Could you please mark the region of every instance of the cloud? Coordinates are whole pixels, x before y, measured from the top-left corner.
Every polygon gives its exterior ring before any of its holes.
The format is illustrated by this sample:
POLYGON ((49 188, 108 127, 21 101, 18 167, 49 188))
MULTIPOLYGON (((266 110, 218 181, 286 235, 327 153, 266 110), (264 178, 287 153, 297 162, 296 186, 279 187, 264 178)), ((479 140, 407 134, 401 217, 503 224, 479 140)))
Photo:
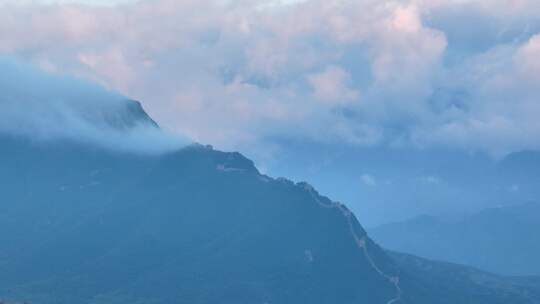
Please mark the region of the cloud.
POLYGON ((430 175, 426 176, 419 177, 419 181, 426 184, 433 185, 437 185, 441 183, 442 182, 440 178, 436 176, 430 175))
POLYGON ((521 80, 529 82, 532 84, 537 84, 540 80, 540 62, 538 59, 540 55, 540 34, 537 34, 529 39, 524 45, 517 50, 515 57, 515 63, 521 80))
POLYGON ((14 56, 56 73, 69 73, 95 81, 145 103, 149 112, 166 130, 183 133, 198 142, 209 142, 226 149, 242 149, 255 146, 264 147, 269 139, 282 137, 316 141, 362 145, 421 146, 448 146, 500 154, 522 149, 540 148, 540 125, 535 118, 539 115, 538 65, 540 18, 538 1, 457 0, 449 1, 399 0, 392 1, 314 0, 284 4, 262 1, 194 1, 154 0, 109 7, 68 4, 46 6, 5 1, 0 12, 0 52, 14 56))
POLYGON ((377 182, 375 178, 371 175, 368 174, 364 174, 360 177, 363 184, 369 187, 373 187, 377 186, 377 182))
POLYGON ((161 131, 152 119, 147 116, 140 104, 118 94, 76 78, 49 74, 43 71, 9 59, 0 58, 0 68, 3 72, 0 78, 0 89, 3 93, 0 97, 0 134, 7 135, 28 137, 33 140, 44 141, 69 139, 85 144, 90 143, 122 151, 159 153, 180 148, 186 141, 161 131))
POLYGON ((326 68, 323 72, 308 75, 308 81, 312 87, 314 92, 313 92, 315 99, 325 102, 339 104, 348 102, 359 98, 359 92, 348 87, 351 80, 350 74, 341 68, 339 67, 332 66, 326 68))
POLYGON ((512 185, 507 189, 511 192, 519 192, 520 190, 520 189, 519 185, 514 184, 512 185))
POLYGON ((534 35, 523 43, 516 45, 503 45, 484 53, 479 54, 469 59, 461 66, 455 67, 448 75, 448 79, 454 83, 454 89, 459 88, 466 95, 457 96, 446 105, 447 110, 442 112, 440 116, 445 116, 446 121, 442 120, 430 130, 421 130, 418 136, 424 138, 428 142, 466 148, 473 147, 489 151, 497 155, 503 155, 511 151, 522 149, 540 149, 540 143, 537 139, 540 135, 540 124, 536 118, 540 110, 538 82, 538 71, 537 63, 533 56, 540 55, 537 47, 538 35, 534 35))

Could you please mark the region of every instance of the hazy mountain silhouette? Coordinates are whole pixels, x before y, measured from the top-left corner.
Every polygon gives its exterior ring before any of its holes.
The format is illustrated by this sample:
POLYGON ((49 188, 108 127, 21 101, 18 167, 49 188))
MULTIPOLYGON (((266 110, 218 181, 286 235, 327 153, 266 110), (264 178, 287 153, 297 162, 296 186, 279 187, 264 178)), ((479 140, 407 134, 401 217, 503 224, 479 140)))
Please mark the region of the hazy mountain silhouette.
POLYGON ((392 222, 403 221, 423 214, 436 215, 440 214, 475 213, 487 208, 531 202, 540 203, 540 151, 525 151, 514 153, 500 159, 484 153, 431 147, 426 149, 378 146, 368 147, 351 145, 347 146, 306 142, 284 141, 276 144, 288 147, 274 157, 278 160, 268 160, 265 164, 271 174, 290 177, 295 180, 309 180, 316 188, 335 199, 346 202, 366 227, 373 227, 392 222))
POLYGON ((397 263, 366 236, 365 231, 345 207, 320 195, 306 183, 294 183, 284 179, 273 179, 258 172, 252 162, 238 153, 226 153, 196 145, 159 156, 121 153, 65 141, 38 143, 19 138, 3 136, 0 143, 2 201, 0 213, 0 242, 5 245, 0 253, 0 296, 9 299, 41 303, 358 303, 503 303, 539 303, 534 280, 516 281, 506 284, 469 280, 454 280, 453 268, 438 270, 435 275, 429 271, 432 262, 419 259, 397 263), (428 279, 433 274, 437 281, 428 279))
MULTIPOLYGON (((370 230, 370 235, 384 246, 391 249, 406 252, 425 257, 449 261, 473 266, 498 273, 514 275, 523 275, 540 274, 540 263, 537 258, 540 254, 540 239, 536 233, 540 228, 540 204, 530 203, 520 205, 489 209, 466 217, 451 218, 423 216, 407 221, 385 225, 370 230)), ((527 172, 519 171, 521 175, 527 172)))

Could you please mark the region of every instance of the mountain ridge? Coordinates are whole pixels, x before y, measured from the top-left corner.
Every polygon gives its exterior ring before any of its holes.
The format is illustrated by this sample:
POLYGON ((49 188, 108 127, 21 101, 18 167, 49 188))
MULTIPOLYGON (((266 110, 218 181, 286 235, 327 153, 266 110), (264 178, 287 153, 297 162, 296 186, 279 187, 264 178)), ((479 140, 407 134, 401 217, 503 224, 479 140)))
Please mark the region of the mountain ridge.
MULTIPOLYGON (((100 148, 90 150, 87 145, 56 142, 46 144, 3 138, 0 145, 12 148, 0 150, 2 198, 0 213, 0 242, 13 244, 0 254, 0 298, 46 304, 111 303, 213 303, 220 301, 239 303, 358 303, 452 303, 453 299, 469 297, 479 303, 499 303, 496 289, 486 287, 483 295, 437 293, 427 289, 415 274, 415 265, 404 267, 371 239, 352 213, 343 205, 321 195, 306 182, 295 183, 283 178, 273 178, 260 173, 251 160, 236 152, 228 153, 197 144, 159 156, 121 153, 100 148), (448 298, 447 302, 437 300, 442 296, 448 298)), ((520 292, 508 292, 515 303, 528 303, 520 292)), ((457 283, 439 278, 440 286, 457 283)))
POLYGON ((407 221, 393 223, 369 229, 370 235, 390 249, 413 254, 423 257, 463 264, 476 267, 493 272, 511 275, 535 275, 540 274, 540 266, 535 259, 540 252, 540 242, 533 232, 540 228, 540 203, 524 203, 517 205, 486 209, 468 216, 456 217, 448 220, 443 217, 429 216, 418 217, 407 221), (397 232, 401 233, 399 238, 393 237, 397 232))
MULTIPOLYGON (((194 178, 193 176, 202 172, 204 175, 209 174, 225 183, 231 178, 250 183, 254 182, 260 186, 268 184, 273 188, 276 187, 288 191, 286 192, 292 191, 297 196, 303 197, 301 201, 311 200, 314 195, 314 190, 310 189, 305 183, 294 183, 290 184, 282 179, 278 180, 270 179, 269 178, 259 174, 251 161, 237 153, 222 153, 199 146, 193 146, 191 147, 185 148, 178 152, 169 154, 163 156, 163 160, 160 162, 147 165, 142 163, 141 168, 148 174, 139 181, 136 181, 135 184, 131 183, 126 189, 132 189, 129 191, 133 191, 134 187, 140 187, 141 183, 145 185, 145 189, 144 193, 138 193, 135 198, 131 193, 120 193, 120 196, 125 198, 119 199, 114 199, 117 205, 119 201, 127 201, 132 200, 133 204, 135 204, 128 208, 135 214, 141 214, 134 219, 132 214, 127 217, 133 219, 125 223, 125 211, 119 205, 113 206, 108 203, 103 202, 96 204, 92 201, 92 211, 97 216, 105 211, 106 214, 118 214, 117 216, 110 215, 111 217, 111 223, 108 225, 114 225, 109 229, 97 229, 103 231, 103 236, 110 234, 114 234, 114 230, 112 227, 116 227, 119 223, 116 221, 124 222, 127 227, 136 223, 132 220, 144 221, 148 220, 146 215, 159 212, 155 215, 162 219, 164 215, 162 210, 149 211, 154 209, 147 201, 148 196, 152 196, 156 195, 159 197, 152 197, 152 201, 159 201, 170 205, 168 213, 173 211, 179 207, 174 207, 167 202, 167 200, 161 200, 162 194, 158 193, 164 191, 172 191, 176 193, 181 185, 177 184, 178 179, 170 178, 169 174, 174 177, 175 176, 185 176, 185 178, 194 178), (156 176, 159 176, 159 183, 152 183, 152 181, 156 182, 156 176), (157 187, 159 191, 154 192, 153 187, 157 187), (97 211, 94 209, 100 209, 104 211, 97 211), (144 212, 141 210, 147 210, 150 212, 144 212), (139 208, 141 212, 136 212, 139 208), (181 170, 183 172, 178 172, 177 170, 181 170), (190 175, 186 173, 190 171, 190 175), (145 217, 141 215, 145 213, 145 217), (171 181, 171 184, 166 183, 171 181), (124 214, 120 217, 119 214, 124 214)), ((54 256, 58 254, 56 251, 63 247, 62 243, 80 244, 77 246, 73 245, 74 248, 87 248, 87 252, 101 249, 94 247, 95 245, 90 246, 85 242, 79 243, 80 234, 86 235, 85 239, 93 239, 94 228, 99 227, 99 225, 95 223, 82 230, 83 232, 76 233, 78 237, 69 237, 74 233, 70 232, 66 236, 60 237, 54 234, 51 235, 51 244, 36 251, 41 252, 42 258, 46 260, 51 259, 48 263, 63 265, 67 261, 72 260, 74 255, 78 260, 78 254, 70 249, 65 249, 64 258, 58 261, 59 257, 54 256), (59 241, 63 239, 67 241, 59 241)), ((103 194, 99 192, 113 191, 115 189, 109 189, 102 180, 96 180, 87 184, 90 180, 85 180, 75 179, 81 181, 85 185, 93 184, 93 186, 87 188, 80 185, 77 188, 72 186, 62 189, 61 183, 48 186, 41 193, 39 189, 35 189, 34 191, 39 192, 34 194, 30 197, 22 200, 29 202, 31 208, 36 205, 36 197, 47 197, 48 191, 60 192, 65 195, 71 191, 76 192, 75 196, 69 195, 67 197, 74 198, 81 197, 81 192, 86 194, 84 197, 89 201, 97 195, 98 197, 109 197, 109 194, 103 194)), ((14 274, 16 273, 15 269, 26 269, 29 271, 28 267, 33 267, 37 277, 45 275, 50 271, 48 265, 42 265, 32 258, 32 252, 30 252, 29 257, 30 261, 34 260, 33 265, 24 267, 25 268, 16 267, 11 272, 6 269, 2 269, 5 275, 14 274)), ((223 212, 229 212, 228 208, 223 210, 223 206, 218 205, 214 202, 203 200, 206 204, 211 204, 215 208, 204 208, 205 212, 200 214, 198 210, 196 216, 200 218, 204 218, 207 216, 204 213, 212 212, 216 216, 214 209, 219 209, 223 212)), ((334 221, 341 222, 343 223, 338 225, 343 226, 343 231, 347 231, 348 227, 344 217, 342 211, 336 209, 335 211, 331 211, 334 221)), ((319 258, 317 250, 311 249, 301 250, 301 255, 304 256, 312 255, 312 260, 318 260, 319 258)), ((63 205, 69 202, 67 201, 60 207, 55 207, 56 202, 51 204, 48 209, 51 207, 56 210, 65 212, 64 208, 71 209, 75 207, 70 204, 66 205, 63 205)), ((195 228, 191 231, 195 232, 205 227, 200 225, 207 221, 204 220, 195 222, 190 224, 200 228, 195 228)), ((49 168, 51 169, 39 170, 45 172, 49 170, 53 174, 60 177, 62 173, 58 171, 58 168, 49 168)), ((267 216, 261 211, 255 211, 256 214, 259 214, 258 218, 261 219, 267 218, 265 221, 269 220, 267 216)), ((203 185, 210 181, 204 179, 197 183, 193 184, 188 180, 188 184, 193 185, 203 185)), ((159 225, 152 228, 165 233, 171 233, 159 225)), ((42 152, 43 158, 38 162, 50 163, 50 161, 46 155, 42 152)), ((313 210, 313 207, 324 209, 316 205, 307 209, 317 214, 321 212, 313 210)), ((33 215, 39 223, 43 214, 33 215)), ((205 189, 197 190, 198 195, 204 195, 205 189), (198 191, 203 191, 202 193, 198 191)), ((84 163, 85 157, 78 153, 77 154, 77 158, 82 159, 84 163)), ((101 169, 92 167, 91 166, 89 171, 94 172, 101 169)), ((293 206, 281 205, 286 209, 297 208, 293 206)), ((240 221, 245 221, 252 222, 252 219, 246 218, 240 221)), ((268 227, 264 225, 258 229, 266 230, 268 227)), ((51 217, 50 213, 45 210, 40 210, 43 212, 51 217)), ((41 220, 41 222, 47 222, 51 220, 46 218, 41 220)), ((384 278, 381 278, 381 285, 388 284, 384 282, 384 278)), ((272 209, 266 209, 267 212, 272 212, 273 207, 267 206, 272 209)), ((317 242, 318 237, 312 236, 314 242, 317 242)), ((15 259, 25 260, 24 255, 15 259)), ((117 163, 118 159, 113 159, 110 163, 117 163)), ((253 211, 254 206, 245 205, 253 211)), ((81 224, 74 224, 78 225, 70 229, 81 229, 79 228, 75 228, 81 224)), ((352 236, 342 235, 346 239, 352 236)), ((28 213, 29 209, 25 209, 27 210, 27 216, 33 216, 28 213)), ((221 215, 217 218, 213 217, 217 222, 221 215)), ((75 267, 72 263, 68 268, 75 267)), ((359 233, 366 233, 362 230, 359 230, 359 233)), ((323 251, 327 251, 325 248, 319 248, 323 251)), ((35 164, 29 163, 34 168, 35 168, 35 164)), ((236 191, 235 193, 231 193, 228 195, 236 195, 236 191)), ((301 214, 294 215, 295 218, 301 215, 301 214)), ((94 221, 91 215, 90 222, 94 221)), ((315 224, 315 222, 310 221, 311 225, 315 224)), ((170 225, 176 226, 177 224, 170 223, 170 225)), ((360 226, 355 220, 354 224, 360 226)), ((120 227, 121 231, 125 229, 124 227, 120 227)), ((20 226, 25 226, 25 224, 20 223, 20 226)), ((164 240, 163 241, 169 242, 173 240, 164 240)), ((2 221, 0 223, 5 225, 6 223, 2 221)), ((274 225, 270 221, 268 225, 274 225)), ((344 244, 349 243, 350 242, 346 240, 344 244)), ((88 261, 82 264, 88 265, 88 261)), ((37 177, 31 176, 32 180, 37 177)), ((295 231, 288 229, 284 231, 295 231)), ((51 181, 51 178, 44 178, 51 181)), ((54 154, 59 151, 54 150, 54 154)), ((42 202, 42 204, 47 204, 47 202, 42 202)), ((179 178, 183 181, 184 177, 179 178)), ((227 191, 226 189, 222 189, 222 191, 227 191)), ((121 206, 126 203, 120 203, 121 206)), ((75 209, 71 212, 77 212, 75 209)), ((4 240, 6 236, 2 235, 4 240)), ((163 238, 160 235, 158 239, 163 238)), ((328 213, 324 210, 324 214, 328 213)), ((312 229, 318 225, 314 225, 312 229)), ((276 246, 280 246, 278 242, 276 246)), ((96 240, 96 242, 102 242, 97 240, 96 240)), ((208 231, 203 234, 209 233, 208 231)), ((28 163, 26 160, 24 163, 28 163)), ((30 171, 26 171, 28 174, 30 171)), ((325 200, 322 197, 321 200, 325 200)), ((13 212, 12 215, 16 215, 13 212)), ((159 222, 163 222, 160 219, 159 222)), ((141 228, 146 226, 143 225, 141 228)), ((47 289, 51 287, 50 285, 47 289)))

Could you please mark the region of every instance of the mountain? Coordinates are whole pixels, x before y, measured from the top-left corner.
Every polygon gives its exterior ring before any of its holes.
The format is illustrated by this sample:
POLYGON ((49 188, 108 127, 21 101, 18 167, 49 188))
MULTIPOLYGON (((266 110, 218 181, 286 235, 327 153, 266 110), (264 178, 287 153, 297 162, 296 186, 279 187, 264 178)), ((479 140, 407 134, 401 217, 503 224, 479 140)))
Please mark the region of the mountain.
MULTIPOLYGON (((267 173, 278 176, 286 176, 296 180, 308 180, 318 189, 336 200, 346 202, 362 223, 368 227, 373 227, 392 222, 403 221, 423 214, 434 215, 440 214, 473 213, 497 206, 540 201, 540 151, 521 151, 497 158, 479 151, 474 152, 457 149, 430 147, 426 148, 378 145, 370 147, 355 145, 348 146, 297 140, 276 140, 271 143, 279 147, 286 147, 268 159, 263 159, 267 173)), ((253 155, 258 155, 257 151, 244 151, 253 155)))
POLYGON ((364 231, 346 208, 320 196, 306 184, 295 184, 283 179, 275 180, 260 174, 250 161, 237 153, 223 153, 205 147, 195 146, 159 157, 117 154, 85 147, 57 143, 45 146, 8 139, 2 141, 2 216, 0 222, 0 241, 9 246, 0 256, 0 293, 16 299, 39 303, 176 303, 214 303, 220 301, 231 303, 316 303, 370 301, 383 303, 399 295, 395 286, 388 278, 396 273, 394 266, 381 249, 367 238, 364 231), (358 243, 369 248, 364 254, 358 243))
MULTIPOLYGON (((470 270, 455 265, 459 270, 433 267, 434 262, 416 258, 406 262, 387 253, 371 240, 351 212, 344 206, 320 195, 306 183, 294 183, 282 178, 276 179, 260 174, 251 161, 240 154, 216 151, 208 146, 193 145, 176 151, 159 155, 120 152, 64 140, 37 143, 20 137, 1 136, 0 145, 0 194, 0 242, 5 245, 0 253, 0 298, 21 302, 50 304, 113 303, 417 303, 540 303, 538 279, 525 277, 515 281, 464 280, 453 274, 470 270)), ((489 276, 479 272, 476 277, 489 276)))
POLYGON ((129 151, 138 150, 148 152, 174 151, 186 142, 176 136, 171 136, 159 128, 156 122, 146 113, 141 104, 122 95, 81 79, 59 74, 52 74, 22 63, 0 56, 0 69, 3 73, 0 80, 0 133, 27 138, 31 138, 35 141, 66 140, 86 143, 111 149, 129 151))
MULTIPOLYGON (((103 126, 113 129, 120 130, 127 130, 141 126, 153 128, 159 128, 158 124, 145 112, 140 102, 133 100, 122 100, 119 106, 119 108, 114 111, 103 111, 99 113, 102 119, 98 120, 103 122, 103 126)), ((95 117, 90 120, 95 121, 95 117)))
POLYGON ((408 275, 409 280, 415 284, 411 289, 429 290, 428 294, 439 295, 434 299, 415 301, 415 303, 479 303, 537 303, 540 289, 540 277, 507 277, 493 274, 473 268, 450 263, 430 260, 411 255, 389 251, 390 256, 402 271, 408 275))
POLYGON ((414 254, 419 256, 469 265, 497 273, 512 275, 535 275, 540 274, 540 262, 538 258, 540 254, 540 238, 534 233, 540 229, 540 204, 529 203, 519 205, 488 209, 470 216, 449 218, 428 216, 420 217, 407 221, 384 225, 369 230, 370 235, 384 246, 391 249, 414 254))
POLYGON ((6 76, 0 79, 0 245, 0 302, 52 304, 159 304, 182 303, 196 304, 229 303, 239 304, 268 303, 288 304, 409 303, 419 304, 428 303, 521 304, 540 303, 538 278, 500 278, 455 265, 440 268, 438 263, 416 258, 411 259, 387 252, 374 243, 348 208, 321 195, 308 183, 295 183, 283 178, 275 179, 260 173, 252 161, 240 154, 216 151, 211 146, 193 145, 185 146, 159 128, 139 103, 91 84, 59 75, 48 75, 24 66, 0 60, 0 67, 6 76))

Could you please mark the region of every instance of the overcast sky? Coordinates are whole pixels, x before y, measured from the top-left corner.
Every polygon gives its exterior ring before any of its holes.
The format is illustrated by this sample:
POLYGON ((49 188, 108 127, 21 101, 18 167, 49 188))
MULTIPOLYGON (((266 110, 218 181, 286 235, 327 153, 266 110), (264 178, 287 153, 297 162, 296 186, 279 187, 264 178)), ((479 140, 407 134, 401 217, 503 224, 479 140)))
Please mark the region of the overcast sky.
POLYGON ((81 4, 99 6, 112 6, 120 4, 124 4, 136 2, 138 0, 0 0, 0 3, 5 4, 15 4, 19 5, 23 4, 25 5, 54 4, 81 4))
MULTIPOLYGON (((3 0, 0 12, 0 52, 32 63, 54 73, 68 73, 91 79, 142 102, 153 117, 164 127, 203 143, 212 143, 226 150, 257 146, 265 149, 269 138, 284 138, 338 144, 420 147, 445 146, 484 151, 496 155, 523 149, 540 148, 540 59, 540 2, 535 0, 402 0, 392 1, 370 0, 316 0, 291 2, 286 5, 276 5, 277 1, 241 0, 181 0, 129 1, 119 6, 67 4, 74 1, 56 1, 58 5, 44 5, 37 1, 3 0)), ((80 1, 85 3, 102 4, 110 1, 80 1)))

